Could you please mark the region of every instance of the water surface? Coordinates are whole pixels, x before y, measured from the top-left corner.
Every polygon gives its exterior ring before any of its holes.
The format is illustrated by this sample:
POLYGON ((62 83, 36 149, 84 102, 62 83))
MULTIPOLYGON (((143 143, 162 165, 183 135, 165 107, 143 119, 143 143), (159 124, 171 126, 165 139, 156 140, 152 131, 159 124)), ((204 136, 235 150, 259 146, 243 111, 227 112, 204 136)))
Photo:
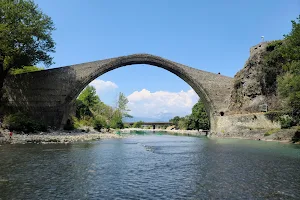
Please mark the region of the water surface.
POLYGON ((271 142, 223 139, 214 140, 203 137, 190 137, 165 135, 159 134, 148 134, 122 139, 117 139, 71 144, 59 144, 37 145, 32 144, 20 145, 0 145, 0 199, 300 199, 300 145, 284 144, 271 142))

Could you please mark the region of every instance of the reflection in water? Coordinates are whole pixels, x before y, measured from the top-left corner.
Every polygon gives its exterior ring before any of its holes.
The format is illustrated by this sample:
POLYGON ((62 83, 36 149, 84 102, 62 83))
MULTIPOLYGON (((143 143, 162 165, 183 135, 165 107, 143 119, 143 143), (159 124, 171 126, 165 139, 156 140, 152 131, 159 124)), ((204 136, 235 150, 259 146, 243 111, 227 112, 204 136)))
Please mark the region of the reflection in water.
POLYGON ((281 144, 270 142, 225 139, 213 140, 203 137, 188 137, 164 135, 157 133, 150 134, 141 133, 135 137, 64 145, 60 144, 50 145, 0 145, 0 199, 140 199, 260 199, 300 199, 299 189, 300 185, 300 175, 298 171, 300 164, 300 150, 299 145, 281 144))

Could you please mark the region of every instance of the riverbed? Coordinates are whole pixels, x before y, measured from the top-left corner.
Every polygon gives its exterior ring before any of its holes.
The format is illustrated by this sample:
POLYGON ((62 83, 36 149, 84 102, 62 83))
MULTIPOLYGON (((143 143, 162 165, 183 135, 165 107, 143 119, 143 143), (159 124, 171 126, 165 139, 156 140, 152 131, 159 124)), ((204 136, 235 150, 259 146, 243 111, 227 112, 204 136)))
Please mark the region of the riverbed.
POLYGON ((300 199, 300 175, 299 171, 300 161, 300 146, 298 145, 259 141, 230 139, 208 138, 203 136, 193 137, 166 135, 162 132, 148 133, 142 131, 130 137, 84 142, 61 144, 28 144, 0 145, 0 199, 300 199))

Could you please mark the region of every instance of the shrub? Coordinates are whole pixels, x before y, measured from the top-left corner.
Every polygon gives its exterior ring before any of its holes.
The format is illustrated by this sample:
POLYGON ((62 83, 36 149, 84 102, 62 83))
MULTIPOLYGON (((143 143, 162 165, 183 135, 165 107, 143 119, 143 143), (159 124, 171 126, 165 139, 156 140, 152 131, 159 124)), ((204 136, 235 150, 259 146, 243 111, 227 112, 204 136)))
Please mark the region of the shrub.
POLYGON ((274 48, 280 47, 283 43, 284 42, 280 40, 276 40, 271 42, 267 45, 266 50, 270 52, 274 50, 276 49, 274 48))
POLYGON ((4 121, 3 123, 4 127, 10 129, 8 130, 20 132, 22 131, 25 133, 33 133, 37 131, 47 131, 47 126, 43 123, 41 121, 35 120, 24 114, 20 112, 13 114, 4 117, 4 121))
POLYGON ((272 130, 268 130, 264 135, 264 136, 268 136, 272 134, 273 134, 279 130, 280 129, 270 129, 272 130))
POLYGON ((124 125, 121 118, 119 119, 117 118, 113 118, 110 122, 109 126, 114 129, 120 129, 124 128, 124 125))
POLYGON ((101 129, 107 127, 107 124, 105 118, 101 116, 97 116, 93 121, 93 128, 98 131, 101 131, 101 129))
POLYGON ((124 124, 124 128, 130 128, 130 125, 128 124, 124 124))
POLYGON ((280 122, 280 120, 282 116, 291 114, 291 112, 289 111, 284 112, 282 111, 268 111, 270 112, 266 112, 265 115, 267 118, 268 119, 272 121, 273 122, 275 121, 280 122))
POLYGON ((282 129, 293 127, 291 126, 295 125, 295 120, 291 116, 291 112, 289 111, 284 112, 282 111, 271 111, 266 113, 265 112, 265 116, 270 120, 273 122, 276 121, 276 122, 280 122, 281 126, 282 129))
POLYGON ((139 122, 135 122, 133 125, 133 128, 141 128, 143 123, 143 121, 137 121, 139 122))
POLYGON ((280 117, 280 120, 281 128, 285 129, 287 128, 291 128, 294 124, 293 118, 287 115, 280 117))

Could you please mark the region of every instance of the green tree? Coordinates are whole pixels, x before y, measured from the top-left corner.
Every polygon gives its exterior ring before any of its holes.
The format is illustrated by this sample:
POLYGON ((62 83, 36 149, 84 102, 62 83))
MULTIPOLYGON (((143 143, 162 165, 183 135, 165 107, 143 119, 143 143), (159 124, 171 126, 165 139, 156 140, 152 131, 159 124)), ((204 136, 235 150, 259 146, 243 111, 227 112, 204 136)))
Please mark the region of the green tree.
POLYGON ((95 105, 92 109, 92 113, 93 112, 95 116, 102 115, 100 116, 104 116, 109 120, 111 119, 114 113, 114 111, 112 107, 105 104, 105 103, 101 101, 95 105))
POLYGON ((79 119, 83 119, 87 117, 85 116, 92 117, 92 113, 89 107, 80 100, 78 99, 76 99, 76 104, 75 102, 76 106, 75 104, 76 108, 76 117, 79 119))
POLYGON ((96 93, 96 89, 92 86, 87 86, 81 93, 78 98, 78 100, 79 100, 88 107, 91 108, 92 108, 98 104, 100 103, 100 99, 98 95, 96 93))
POLYGON ((106 118, 103 116, 96 116, 93 120, 93 127, 94 129, 99 131, 103 128, 106 128, 107 127, 106 118))
POLYGON ((132 116, 127 113, 130 111, 130 110, 127 105, 129 101, 128 100, 126 96, 121 92, 120 91, 117 104, 117 108, 120 112, 122 115, 122 117, 132 118, 132 116))
POLYGON ((209 119, 204 106, 203 102, 200 100, 193 106, 192 111, 190 118, 192 124, 193 125, 188 128, 199 130, 200 129, 208 130, 210 128, 209 125, 209 119))
POLYGON ((264 91, 264 95, 275 95, 279 94, 281 99, 283 103, 281 109, 292 111, 291 115, 294 120, 290 123, 283 123, 286 124, 290 124, 292 125, 300 121, 300 64, 300 14, 297 20, 292 20, 292 29, 289 34, 285 35, 283 40, 270 42, 267 47, 267 51, 264 56, 262 72, 263 76, 262 80, 262 84, 264 91))
POLYGON ((143 121, 137 121, 139 122, 135 122, 133 125, 133 128, 141 128, 143 123, 143 121))
POLYGON ((285 73, 277 78, 278 82, 278 88, 279 94, 287 100, 287 105, 292 111, 293 116, 296 121, 300 122, 300 82, 300 15, 296 21, 292 20, 292 28, 291 32, 287 35, 285 35, 284 45, 279 49, 286 61, 286 62, 281 65, 285 73))
POLYGON ((188 122, 187 117, 189 116, 182 118, 178 121, 178 128, 181 130, 187 130, 188 128, 188 122))
POLYGON ((116 109, 118 110, 115 110, 112 117, 110 121, 110 127, 116 129, 120 129, 124 128, 124 124, 122 120, 122 112, 121 114, 120 110, 116 109))
POLYGON ((175 116, 175 117, 169 120, 169 122, 173 123, 176 127, 178 127, 178 123, 181 118, 179 116, 175 116))
POLYGON ((42 61, 47 66, 52 65, 52 58, 49 53, 55 52, 55 44, 52 38, 52 32, 55 28, 51 18, 43 13, 33 1, 29 0, 0 0, 0 100, 3 95, 3 85, 5 79, 12 69, 16 69, 34 65, 42 61))
POLYGON ((200 100, 193 106, 192 110, 192 114, 184 117, 182 117, 176 116, 168 121, 173 122, 177 129, 178 128, 184 130, 197 130, 202 129, 207 130, 210 128, 209 123, 209 118, 206 112, 203 102, 200 100))

